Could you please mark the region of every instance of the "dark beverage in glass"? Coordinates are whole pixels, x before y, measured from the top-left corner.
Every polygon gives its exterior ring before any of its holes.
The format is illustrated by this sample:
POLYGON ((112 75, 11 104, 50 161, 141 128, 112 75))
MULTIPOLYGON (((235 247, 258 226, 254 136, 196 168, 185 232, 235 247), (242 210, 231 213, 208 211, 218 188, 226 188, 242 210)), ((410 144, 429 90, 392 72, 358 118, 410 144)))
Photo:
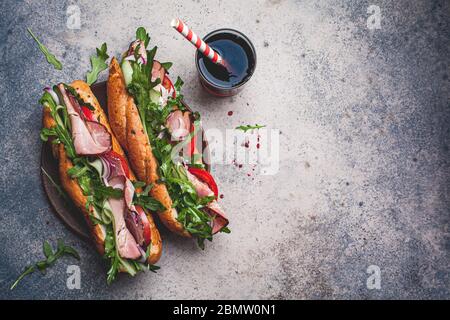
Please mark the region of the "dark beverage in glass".
POLYGON ((217 96, 231 96, 236 94, 243 88, 254 72, 256 65, 256 52, 254 47, 250 40, 243 34, 233 29, 219 29, 208 34, 203 39, 206 43, 222 57, 224 61, 224 65, 214 63, 200 52, 196 52, 196 64, 202 84, 208 92, 217 96))

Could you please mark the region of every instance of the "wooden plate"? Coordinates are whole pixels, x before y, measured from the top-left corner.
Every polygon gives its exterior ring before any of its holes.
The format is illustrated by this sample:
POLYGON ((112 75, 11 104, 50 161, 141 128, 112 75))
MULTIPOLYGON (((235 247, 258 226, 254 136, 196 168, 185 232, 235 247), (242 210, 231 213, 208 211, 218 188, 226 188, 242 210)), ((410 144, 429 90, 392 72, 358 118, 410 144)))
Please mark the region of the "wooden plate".
MULTIPOLYGON (((52 155, 51 148, 51 144, 47 142, 43 144, 41 151, 41 173, 44 189, 53 208, 56 215, 63 221, 66 226, 83 239, 87 240, 91 238, 90 232, 82 214, 75 206, 72 201, 61 196, 59 190, 45 173, 45 171, 58 186, 61 186, 58 172, 58 162, 52 155)), ((100 82, 91 86, 92 91, 98 100, 100 105, 105 111, 107 114, 107 103, 106 82, 100 82)), ((208 150, 203 153, 206 169, 210 171, 209 161, 210 157, 208 145, 204 132, 202 132, 202 138, 203 150, 208 150)), ((192 110, 186 105, 184 106, 189 110, 192 110)))

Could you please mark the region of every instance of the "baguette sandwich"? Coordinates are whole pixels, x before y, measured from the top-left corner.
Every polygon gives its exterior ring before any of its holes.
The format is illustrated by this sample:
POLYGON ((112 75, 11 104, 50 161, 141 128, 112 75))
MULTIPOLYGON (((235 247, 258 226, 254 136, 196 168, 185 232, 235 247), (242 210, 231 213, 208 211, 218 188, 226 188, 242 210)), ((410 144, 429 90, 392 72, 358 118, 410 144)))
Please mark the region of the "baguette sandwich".
POLYGON ((136 40, 131 43, 127 52, 123 55, 120 63, 115 57, 111 60, 107 84, 108 114, 111 127, 121 145, 127 154, 132 168, 135 170, 138 179, 153 186, 149 193, 164 206, 163 210, 158 210, 158 216, 167 228, 178 235, 197 238, 200 247, 204 248, 204 240, 212 240, 214 234, 221 232, 229 233, 227 216, 218 204, 218 189, 213 177, 206 169, 198 146, 202 141, 197 137, 201 131, 199 114, 189 110, 183 102, 180 90, 183 83, 179 77, 174 85, 166 72, 172 63, 161 63, 154 59, 157 47, 147 50, 150 38, 142 26, 136 33, 136 40))
POLYGON ((155 264, 161 256, 162 245, 160 235, 151 215, 147 211, 161 209, 161 204, 148 195, 149 187, 142 191, 143 183, 137 181, 128 163, 123 150, 111 130, 107 117, 87 83, 77 80, 68 85, 61 83, 51 88, 46 88, 40 102, 43 106, 43 127, 40 137, 45 141, 51 141, 53 156, 58 160, 60 181, 64 190, 83 214, 92 234, 95 245, 99 253, 109 260, 110 266, 107 277, 108 283, 114 280, 118 272, 126 272, 134 276, 137 272, 145 269, 156 270, 155 264))

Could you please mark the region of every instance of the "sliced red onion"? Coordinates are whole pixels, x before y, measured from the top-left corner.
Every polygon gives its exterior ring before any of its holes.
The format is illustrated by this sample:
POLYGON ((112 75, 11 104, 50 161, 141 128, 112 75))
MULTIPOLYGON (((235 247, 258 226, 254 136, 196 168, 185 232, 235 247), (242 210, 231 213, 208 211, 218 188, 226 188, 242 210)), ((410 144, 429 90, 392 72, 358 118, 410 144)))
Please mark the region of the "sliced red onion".
POLYGON ((138 246, 138 250, 140 251, 141 255, 141 256, 138 261, 142 263, 146 263, 147 262, 146 259, 147 261, 146 256, 146 252, 139 244, 138 246))
POLYGON ((109 161, 107 161, 104 159, 105 158, 101 156, 99 157, 103 165, 103 170, 102 177, 105 184, 108 184, 108 180, 111 174, 111 169, 109 161))
POLYGON ((146 65, 145 64, 147 63, 146 58, 145 58, 142 56, 141 55, 138 59, 138 63, 146 65))
POLYGON ((147 54, 145 46, 143 41, 138 39, 137 39, 130 44, 126 59, 127 60, 136 61, 135 56, 135 51, 138 46, 139 46, 137 63, 142 64, 147 64, 147 54))
POLYGON ((44 90, 45 91, 49 93, 52 97, 52 98, 57 105, 61 104, 60 103, 59 99, 56 93, 49 87, 45 87, 44 90))
POLYGON ((135 57, 133 56, 135 55, 130 55, 126 57, 125 56, 124 60, 132 61, 136 61, 135 57))

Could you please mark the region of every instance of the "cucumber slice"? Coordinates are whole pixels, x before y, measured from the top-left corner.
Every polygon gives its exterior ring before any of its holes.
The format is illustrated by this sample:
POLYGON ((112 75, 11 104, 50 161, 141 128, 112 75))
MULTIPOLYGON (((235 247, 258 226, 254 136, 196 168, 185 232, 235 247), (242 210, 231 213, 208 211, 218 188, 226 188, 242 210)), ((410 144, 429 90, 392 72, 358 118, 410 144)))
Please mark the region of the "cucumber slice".
POLYGON ((125 82, 127 86, 131 83, 133 71, 130 62, 127 60, 123 60, 122 63, 121 67, 124 77, 125 82))
POLYGON ((151 102, 158 104, 159 104, 160 99, 161 95, 161 93, 160 92, 153 89, 151 90, 150 91, 150 98, 151 102))

